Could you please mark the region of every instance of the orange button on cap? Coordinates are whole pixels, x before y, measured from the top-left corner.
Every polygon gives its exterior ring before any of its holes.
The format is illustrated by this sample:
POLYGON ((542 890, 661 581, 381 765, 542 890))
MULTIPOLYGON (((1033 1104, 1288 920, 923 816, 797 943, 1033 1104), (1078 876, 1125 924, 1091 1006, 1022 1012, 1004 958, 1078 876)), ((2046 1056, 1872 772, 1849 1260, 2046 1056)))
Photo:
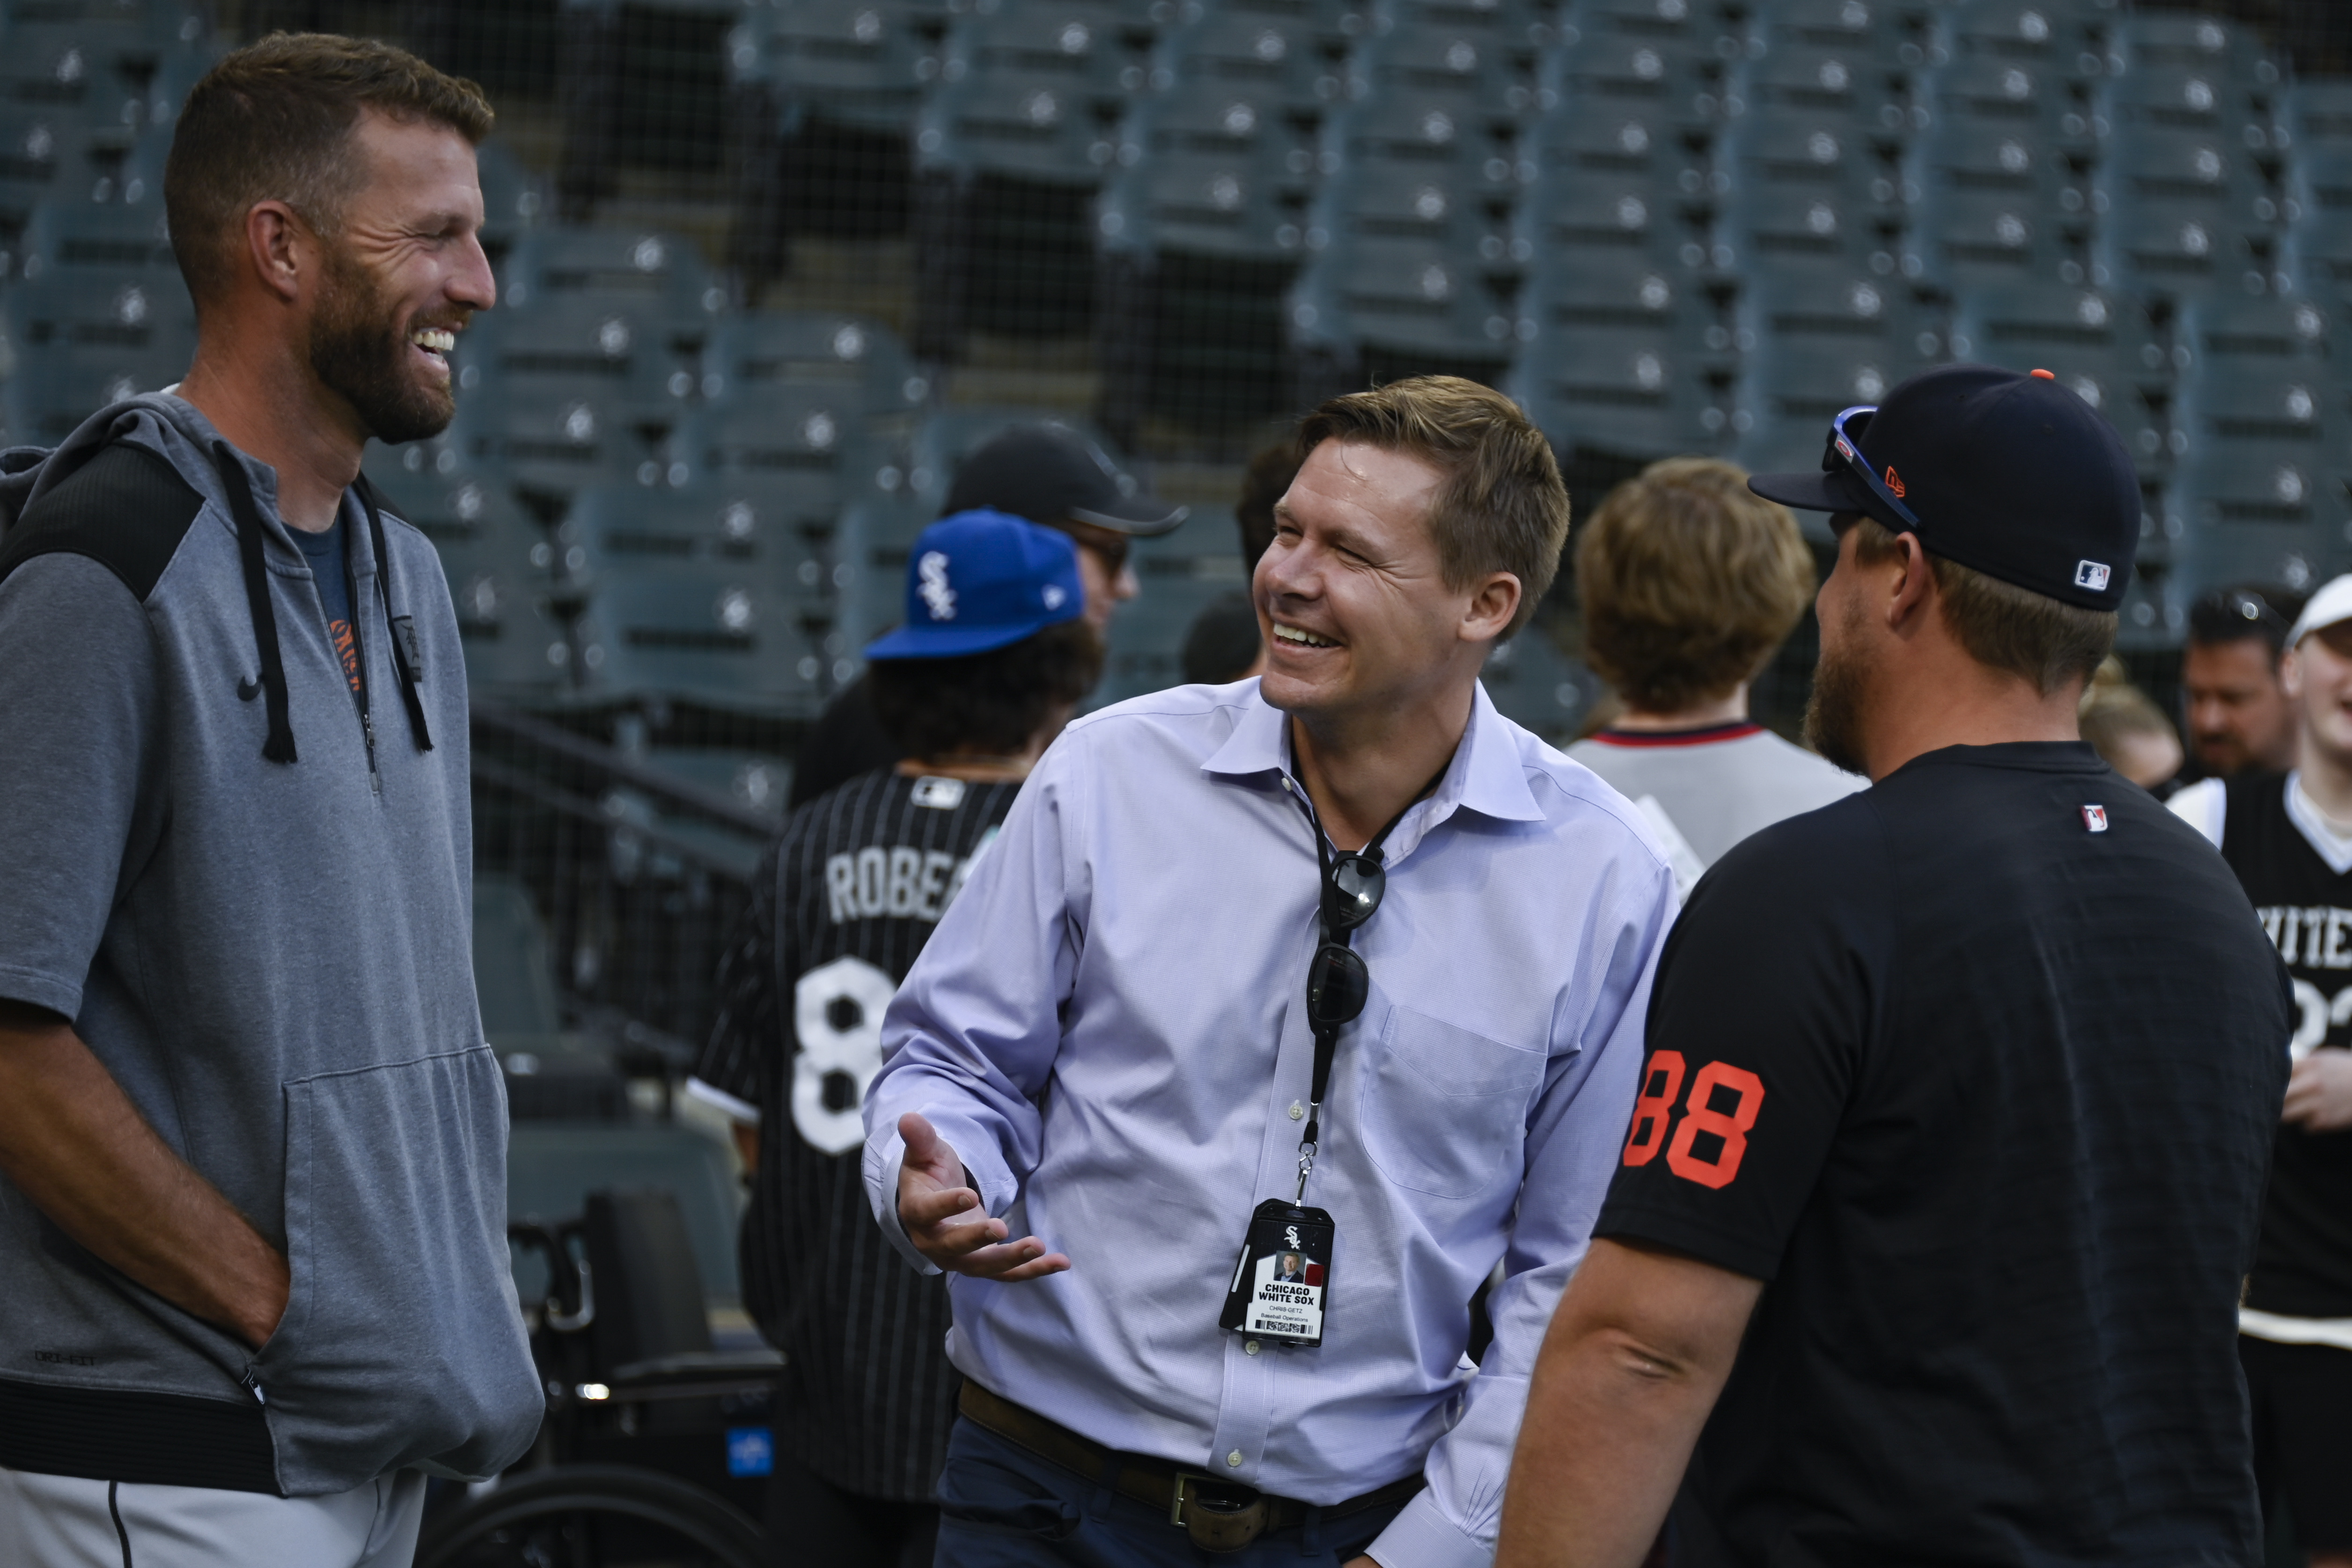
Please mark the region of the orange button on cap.
POLYGON ((2054 379, 2053 373, 2046 369, 2037 368, 2029 373, 2034 377, 2043 379, 2054 379))

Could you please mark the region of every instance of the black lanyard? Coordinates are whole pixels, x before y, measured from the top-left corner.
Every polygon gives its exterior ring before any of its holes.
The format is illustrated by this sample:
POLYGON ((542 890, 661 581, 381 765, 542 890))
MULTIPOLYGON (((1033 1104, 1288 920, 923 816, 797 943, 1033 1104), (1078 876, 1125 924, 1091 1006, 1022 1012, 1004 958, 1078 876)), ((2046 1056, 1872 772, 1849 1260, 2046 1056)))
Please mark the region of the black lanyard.
MULTIPOLYGON (((1314 1053, 1307 1119, 1299 1148, 1297 1200, 1301 1201, 1318 1149, 1320 1109, 1327 1093, 1339 1035, 1346 1021, 1327 1025, 1312 1023, 1314 1053)), ((1318 925, 1322 945, 1351 946, 1353 927, 1332 932, 1327 918, 1336 847, 1332 845, 1304 786, 1286 774, 1283 782, 1307 816, 1318 858, 1318 925)), ((1448 760, 1357 854, 1383 865, 1382 845, 1410 810, 1433 793, 1452 762, 1448 760)))

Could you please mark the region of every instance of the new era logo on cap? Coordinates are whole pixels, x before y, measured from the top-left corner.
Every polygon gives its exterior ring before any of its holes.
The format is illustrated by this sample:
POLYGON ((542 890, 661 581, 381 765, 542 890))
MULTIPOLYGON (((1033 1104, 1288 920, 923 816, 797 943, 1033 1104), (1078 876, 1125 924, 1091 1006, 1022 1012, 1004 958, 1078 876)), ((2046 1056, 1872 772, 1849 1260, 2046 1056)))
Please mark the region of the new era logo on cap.
POLYGON ((2111 581, 2111 569, 2107 564, 2085 559, 2078 562, 2074 580, 2076 586, 2095 592, 2104 592, 2111 581))
POLYGON ((2108 816, 2103 805, 2085 804, 2079 807, 2086 830, 2092 833, 2105 833, 2108 827, 2108 816))

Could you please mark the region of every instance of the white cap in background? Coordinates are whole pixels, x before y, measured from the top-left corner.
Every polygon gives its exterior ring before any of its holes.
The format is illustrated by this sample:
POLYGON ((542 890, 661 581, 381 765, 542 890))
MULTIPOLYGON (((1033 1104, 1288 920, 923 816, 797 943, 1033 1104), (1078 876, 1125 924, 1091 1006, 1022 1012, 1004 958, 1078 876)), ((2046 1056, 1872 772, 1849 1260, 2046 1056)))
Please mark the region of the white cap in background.
POLYGON ((2332 578, 2314 593, 2291 629, 2285 646, 2292 650, 2307 634, 2352 618, 2352 574, 2332 578))

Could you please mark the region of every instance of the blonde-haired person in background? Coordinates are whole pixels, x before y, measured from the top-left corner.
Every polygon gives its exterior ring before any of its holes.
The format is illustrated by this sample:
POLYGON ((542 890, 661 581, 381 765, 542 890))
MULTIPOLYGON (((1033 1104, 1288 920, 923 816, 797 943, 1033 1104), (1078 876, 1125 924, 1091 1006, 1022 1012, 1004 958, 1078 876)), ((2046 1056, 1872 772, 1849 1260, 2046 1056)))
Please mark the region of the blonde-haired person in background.
POLYGON ((1788 509, 1750 493, 1742 469, 1717 458, 1679 458, 1657 462, 1612 491, 1582 530, 1574 558, 1587 660, 1615 689, 1623 710, 1607 727, 1567 752, 1636 803, 1672 854, 1685 895, 1702 871, 1738 841, 1778 820, 1826 805, 1866 784, 1749 721, 1748 684, 1801 618, 1817 585, 1814 563, 1788 509))
POLYGON ((2110 656, 2099 668, 2081 698, 2079 715, 2082 736, 2112 768, 2130 781, 2157 793, 2179 772, 2185 755, 2178 731, 2160 708, 2128 679, 2119 659, 2110 656))

